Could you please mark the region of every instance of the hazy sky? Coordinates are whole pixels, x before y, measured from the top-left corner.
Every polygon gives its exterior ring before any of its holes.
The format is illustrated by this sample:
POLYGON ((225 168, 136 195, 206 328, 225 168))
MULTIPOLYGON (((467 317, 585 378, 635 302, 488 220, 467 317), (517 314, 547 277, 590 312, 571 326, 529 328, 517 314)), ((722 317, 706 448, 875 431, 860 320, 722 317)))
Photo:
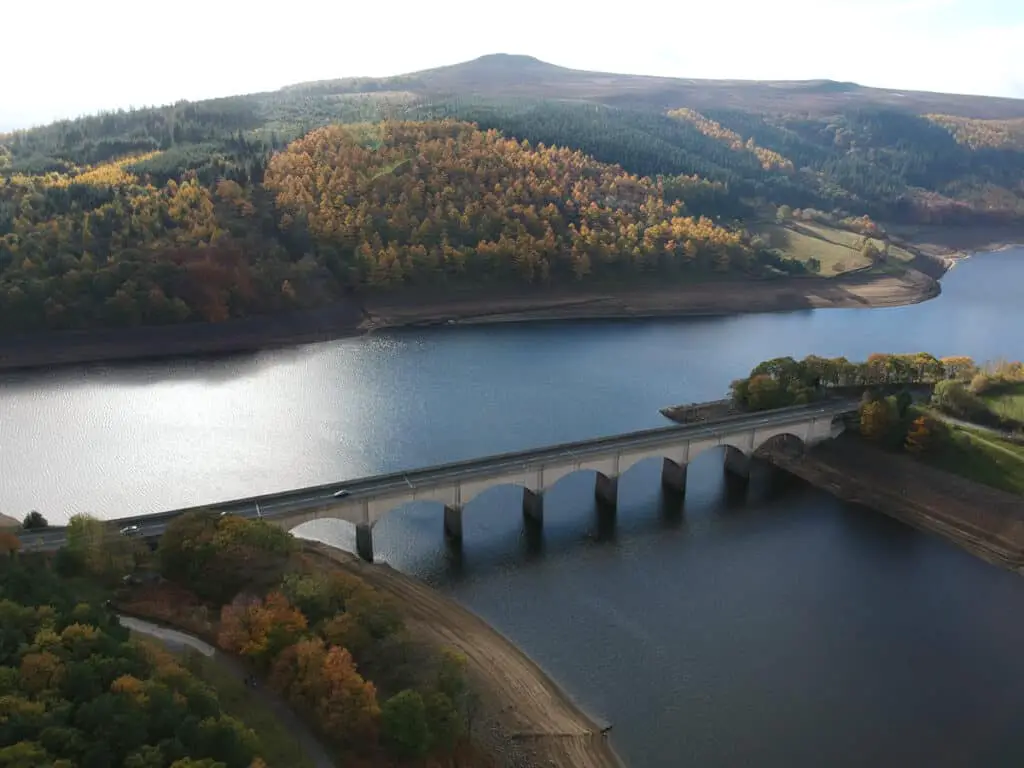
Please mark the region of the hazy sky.
POLYGON ((526 54, 572 68, 683 77, 774 79, 828 78, 884 87, 1024 97, 1024 0, 658 0, 569 2, 554 0, 518 0, 514 2, 391 0, 290 0, 286 1, 180 0, 159 3, 122 0, 8 0, 0 4, 4 69, 0 77, 0 131, 104 109, 148 105, 271 89, 299 81, 359 75, 390 75, 452 63, 495 52, 526 54))

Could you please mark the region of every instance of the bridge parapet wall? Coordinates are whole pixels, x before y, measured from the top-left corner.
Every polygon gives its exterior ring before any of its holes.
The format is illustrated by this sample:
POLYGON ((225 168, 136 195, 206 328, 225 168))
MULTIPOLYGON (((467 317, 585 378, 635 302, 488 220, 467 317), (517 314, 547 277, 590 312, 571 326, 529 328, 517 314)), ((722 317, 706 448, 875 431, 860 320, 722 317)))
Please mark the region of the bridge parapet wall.
MULTIPOLYGON (((319 519, 340 519, 355 525, 366 550, 369 546, 368 529, 391 510, 414 501, 434 501, 450 510, 459 510, 479 494, 497 485, 515 485, 524 489, 524 498, 535 499, 571 473, 587 469, 596 473, 595 494, 606 506, 614 504, 618 477, 646 458, 662 460, 662 486, 676 494, 685 490, 687 466, 704 451, 724 446, 740 456, 749 456, 767 441, 781 434, 795 435, 809 445, 838 436, 845 429, 840 417, 857 409, 853 401, 809 406, 795 406, 758 414, 731 414, 717 421, 642 430, 626 434, 578 441, 406 471, 397 471, 344 482, 349 497, 333 498, 340 484, 329 484, 163 512, 137 519, 148 536, 158 537, 171 519, 188 512, 213 510, 252 518, 258 516, 288 529, 319 519)), ((18 533, 26 549, 59 547, 65 539, 56 529, 40 534, 18 533)), ((447 513, 449 532, 456 537, 461 526, 453 511, 447 513)), ((533 502, 525 505, 540 513, 542 506, 533 502)))
POLYGON ((583 470, 594 471, 598 476, 597 496, 607 505, 614 505, 612 489, 617 487, 617 478, 641 461, 649 458, 666 459, 676 467, 667 481, 670 488, 685 488, 685 468, 703 452, 723 446, 727 448, 727 466, 742 471, 749 467, 748 458, 765 443, 780 435, 792 435, 809 446, 842 432, 841 423, 836 427, 831 416, 813 416, 794 423, 764 426, 745 426, 733 424, 718 434, 690 437, 683 433, 675 440, 651 447, 637 448, 609 446, 605 454, 577 456, 570 451, 555 457, 543 456, 511 467, 501 466, 490 472, 479 473, 466 478, 446 478, 433 483, 409 484, 407 488, 364 499, 329 501, 317 506, 276 518, 276 522, 288 528, 317 519, 341 519, 356 525, 372 525, 397 507, 416 501, 433 501, 451 510, 460 510, 481 493, 500 485, 512 485, 538 496, 572 473, 583 470))

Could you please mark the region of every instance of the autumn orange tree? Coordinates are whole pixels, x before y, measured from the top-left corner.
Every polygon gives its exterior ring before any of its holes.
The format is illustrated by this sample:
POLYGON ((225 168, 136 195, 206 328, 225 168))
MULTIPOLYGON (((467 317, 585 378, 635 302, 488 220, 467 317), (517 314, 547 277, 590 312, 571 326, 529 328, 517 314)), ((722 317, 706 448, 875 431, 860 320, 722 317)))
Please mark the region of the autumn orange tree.
POLYGON ((298 610, 290 605, 286 597, 279 592, 271 592, 263 600, 241 598, 222 608, 218 644, 227 651, 241 655, 262 666, 268 665, 284 649, 295 642, 307 627, 306 617, 298 610))
MULTIPOLYGON (((184 515, 170 525, 160 546, 161 566, 169 578, 196 585, 222 573, 226 561, 240 570, 245 588, 220 610, 217 645, 267 672, 269 684, 280 692, 346 754, 376 753, 381 747, 398 757, 427 754, 441 759, 464 748, 474 706, 464 679, 465 660, 455 655, 430 653, 411 644, 397 607, 387 595, 353 573, 323 567, 306 553, 295 553, 293 538, 260 521, 201 512, 184 515), (276 582, 268 592, 245 575, 254 568, 258 573, 276 555, 286 570, 274 570, 276 582), (384 725, 378 691, 389 714, 384 725), (382 727, 387 736, 377 743, 382 727)), ((138 688, 129 680, 123 680, 122 691, 127 696, 138 688)))
POLYGON ((364 749, 375 745, 380 709, 377 702, 375 687, 358 673, 351 656, 346 649, 324 643, 321 638, 309 638, 301 641, 285 649, 274 662, 270 678, 271 684, 297 708, 315 719, 320 729, 339 745, 349 749, 364 749))
POLYGON ((374 287, 449 281, 512 280, 535 283, 582 280, 592 274, 689 269, 745 269, 752 253, 740 234, 717 225, 709 219, 689 217, 678 203, 667 203, 655 184, 567 149, 531 145, 460 122, 426 123, 388 122, 377 127, 370 136, 342 125, 312 131, 270 160, 264 185, 275 194, 282 228, 296 237, 309 237, 321 252, 336 260, 336 269, 345 268, 348 279, 374 287))
POLYGON ((885 438, 894 421, 891 407, 886 399, 871 399, 861 404, 859 412, 860 416, 860 433, 869 439, 879 441, 885 438))
POLYGON ((920 455, 930 452, 934 447, 938 437, 938 425, 934 420, 922 415, 917 418, 912 422, 907 434, 905 442, 905 447, 908 452, 914 455, 920 455))

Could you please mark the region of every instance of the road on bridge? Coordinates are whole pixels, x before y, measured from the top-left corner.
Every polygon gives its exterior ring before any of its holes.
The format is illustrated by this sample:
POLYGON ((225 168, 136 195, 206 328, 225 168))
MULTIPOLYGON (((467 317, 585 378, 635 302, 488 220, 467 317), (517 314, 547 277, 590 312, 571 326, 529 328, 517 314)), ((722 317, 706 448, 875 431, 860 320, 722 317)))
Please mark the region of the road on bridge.
MULTIPOLYGON (((147 539, 159 538, 173 518, 190 511, 209 510, 251 518, 273 519, 316 508, 331 502, 336 491, 342 488, 348 491, 344 501, 375 497, 397 489, 414 488, 419 484, 434 484, 448 480, 470 480, 476 476, 492 474, 503 469, 518 469, 536 461, 567 456, 584 459, 612 448, 631 449, 655 448, 684 438, 693 439, 716 436, 726 431, 778 425, 828 415, 834 418, 857 409, 856 401, 839 401, 789 407, 768 411, 736 414, 713 421, 690 424, 680 424, 496 455, 424 468, 390 473, 319 486, 111 521, 112 525, 124 526, 131 524, 139 526, 132 535, 147 539)), ((39 531, 23 531, 18 534, 24 550, 57 550, 66 540, 66 528, 57 527, 39 531)))

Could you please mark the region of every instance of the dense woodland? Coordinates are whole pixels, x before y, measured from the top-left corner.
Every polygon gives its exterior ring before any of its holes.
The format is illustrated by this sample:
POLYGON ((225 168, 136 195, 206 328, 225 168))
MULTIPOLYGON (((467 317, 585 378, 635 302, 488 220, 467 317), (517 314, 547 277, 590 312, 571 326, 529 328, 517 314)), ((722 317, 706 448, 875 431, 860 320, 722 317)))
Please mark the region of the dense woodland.
MULTIPOLYGON (((801 272, 802 266, 753 247, 748 236, 689 213, 682 202, 668 202, 659 184, 594 161, 576 151, 537 146, 454 122, 392 123, 318 129, 271 155, 267 145, 235 135, 203 164, 188 159, 178 178, 171 178, 160 150, 33 175, 11 171, 0 189, 0 330, 14 331, 220 320, 279 309, 315 306, 347 293, 406 285, 442 287, 453 284, 515 283, 540 285, 651 272, 669 274, 712 272, 757 274, 769 268, 801 272)), ((109 154, 90 144, 78 152, 81 163, 109 154)))
POLYGON ((60 578, 45 563, 3 553, 0 557, 0 765, 16 768, 161 768, 241 768, 265 766, 258 754, 258 738, 249 728, 223 713, 215 692, 195 677, 176 659, 154 643, 132 638, 111 613, 88 594, 78 595, 72 583, 60 578))
POLYGON ((95 593, 155 572, 164 579, 121 590, 113 602, 120 607, 195 632, 235 656, 305 718, 345 766, 450 766, 486 764, 468 741, 477 704, 464 675, 465 660, 456 653, 413 642, 395 605, 358 577, 309 558, 291 535, 268 523, 210 512, 185 514, 170 524, 156 552, 93 517, 75 516, 69 523, 67 544, 49 565, 17 552, 17 540, 6 533, 0 559, 0 766, 165 768, 180 758, 196 758, 171 768, 241 768, 266 766, 256 738, 243 724, 219 714, 216 696, 171 656, 148 643, 132 640, 95 593), (93 586, 92 605, 80 604, 73 598, 76 583, 93 586))
POLYGON ((465 123, 386 123, 368 146, 345 127, 322 128, 295 142, 271 160, 263 186, 275 195, 282 229, 298 238, 309 241, 331 271, 350 285, 382 286, 468 279, 477 284, 495 280, 540 284, 576 281, 592 275, 625 275, 638 272, 747 272, 754 263, 752 250, 740 234, 717 225, 709 219, 687 216, 684 205, 666 203, 662 191, 649 181, 629 175, 616 166, 601 166, 579 152, 506 139, 495 131, 482 132, 465 123))
POLYGON ((768 275, 805 270, 747 233, 747 224, 783 206, 886 221, 970 223, 1024 220, 1024 151, 1020 150, 1021 121, 983 121, 864 108, 830 117, 755 114, 739 110, 625 109, 580 102, 417 95, 370 83, 366 94, 346 83, 94 116, 0 136, 0 333, 208 321, 325 304, 346 296, 406 286, 544 285, 623 278, 639 273, 768 275))

